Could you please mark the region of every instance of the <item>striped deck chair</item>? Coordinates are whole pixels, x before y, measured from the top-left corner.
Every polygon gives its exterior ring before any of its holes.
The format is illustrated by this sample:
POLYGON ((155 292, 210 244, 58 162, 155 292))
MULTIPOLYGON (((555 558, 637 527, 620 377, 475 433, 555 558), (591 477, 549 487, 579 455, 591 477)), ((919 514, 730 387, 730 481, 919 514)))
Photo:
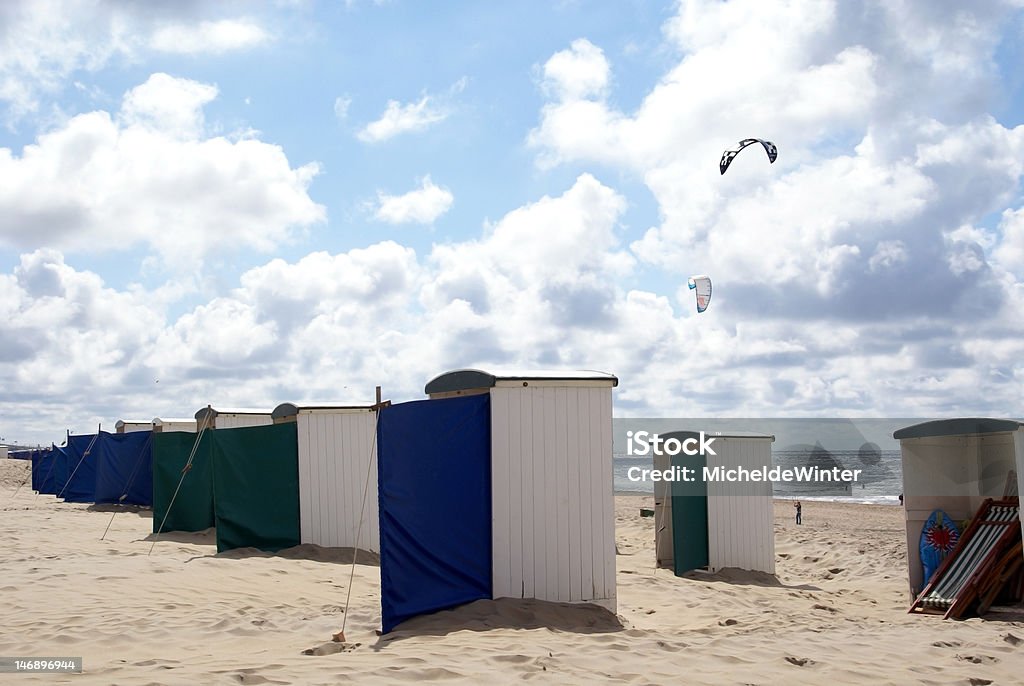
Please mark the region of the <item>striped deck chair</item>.
POLYGON ((990 575, 999 573, 998 562, 1006 557, 1002 554, 1020 539, 1019 504, 1017 497, 998 501, 989 499, 983 502, 976 515, 962 535, 957 546, 938 569, 929 584, 913 603, 909 612, 944 614, 944 619, 961 617, 978 598, 979 590, 990 575))

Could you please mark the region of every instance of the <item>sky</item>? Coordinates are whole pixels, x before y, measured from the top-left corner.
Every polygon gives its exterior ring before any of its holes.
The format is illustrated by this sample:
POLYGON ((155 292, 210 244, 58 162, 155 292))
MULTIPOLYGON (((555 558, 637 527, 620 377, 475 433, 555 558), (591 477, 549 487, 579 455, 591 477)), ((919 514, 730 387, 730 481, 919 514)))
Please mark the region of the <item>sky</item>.
POLYGON ((622 417, 869 417, 1020 416, 1024 409, 1024 0, 763 0, 428 2, 389 0, 238 2, 91 0, 4 0, 0 10, 0 438, 26 444, 113 427, 117 419, 190 416, 205 405, 272 408, 285 401, 371 401, 377 384, 393 402, 422 399, 426 381, 456 368, 591 369, 615 373, 614 413, 622 417), (780 151, 773 165, 758 147, 745 149, 723 176, 717 166, 723 150, 748 137, 771 140, 780 151), (715 285, 709 309, 698 315, 687 277, 707 273, 715 285))

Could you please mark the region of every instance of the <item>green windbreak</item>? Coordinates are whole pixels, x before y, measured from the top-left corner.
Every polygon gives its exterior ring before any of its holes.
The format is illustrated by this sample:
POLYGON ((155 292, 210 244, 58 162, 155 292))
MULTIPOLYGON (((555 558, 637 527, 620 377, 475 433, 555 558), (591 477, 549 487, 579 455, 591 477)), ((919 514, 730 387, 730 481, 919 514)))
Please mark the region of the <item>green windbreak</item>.
POLYGON ((213 489, 211 459, 212 431, 205 431, 194 456, 191 468, 182 479, 182 470, 186 464, 195 444, 197 434, 186 432, 153 433, 152 457, 153 467, 153 532, 157 532, 163 523, 162 531, 201 531, 214 525, 213 489), (174 502, 171 511, 166 515, 173 496, 174 502))
POLYGON ((215 512, 218 552, 241 547, 253 547, 272 552, 300 544, 297 439, 296 423, 289 423, 213 431, 213 473, 215 512))

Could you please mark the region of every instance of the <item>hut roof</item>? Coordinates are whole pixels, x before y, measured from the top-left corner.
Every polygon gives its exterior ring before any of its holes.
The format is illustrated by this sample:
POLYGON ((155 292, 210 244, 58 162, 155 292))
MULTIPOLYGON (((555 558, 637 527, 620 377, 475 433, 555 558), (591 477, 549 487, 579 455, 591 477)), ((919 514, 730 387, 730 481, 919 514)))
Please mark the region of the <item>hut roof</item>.
POLYGON ((375 405, 375 403, 369 402, 365 403, 345 402, 323 402, 291 403, 280 403, 272 412, 272 418, 277 419, 294 416, 303 411, 308 411, 312 412, 319 411, 331 412, 360 411, 370 411, 375 405))
POLYGON ((949 436, 1009 432, 1015 431, 1023 425, 1019 421, 1013 420, 986 418, 954 418, 929 421, 905 427, 894 432, 893 437, 898 440, 917 438, 949 436))
POLYGON ((201 420, 206 416, 215 417, 218 415, 263 415, 270 416, 273 410, 269 409, 239 408, 221 408, 219 409, 208 406, 197 411, 195 415, 195 420, 201 420))
POLYGON ((524 386, 531 381, 605 382, 613 386, 618 386, 618 378, 609 373, 591 370, 501 370, 459 369, 440 374, 432 379, 426 384, 425 393, 430 394, 493 387, 504 382, 524 382, 524 386))

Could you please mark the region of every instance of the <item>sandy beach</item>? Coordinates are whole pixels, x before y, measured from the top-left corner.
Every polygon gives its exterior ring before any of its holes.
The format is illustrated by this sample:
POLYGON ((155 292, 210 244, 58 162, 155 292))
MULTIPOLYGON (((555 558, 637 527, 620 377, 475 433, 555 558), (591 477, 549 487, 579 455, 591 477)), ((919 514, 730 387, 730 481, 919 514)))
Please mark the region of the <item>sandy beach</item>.
POLYGON ((374 560, 364 555, 356 566, 344 645, 330 640, 341 627, 351 568, 351 551, 303 546, 272 555, 248 549, 217 555, 213 533, 163 535, 151 553, 151 512, 64 503, 21 487, 28 465, 17 460, 0 461, 3 602, 0 606, 0 656, 82 656, 85 674, 5 675, 5 683, 165 684, 485 683, 776 684, 1018 684, 1024 661, 1024 623, 988 620, 944 621, 936 616, 909 616, 901 508, 894 506, 804 502, 803 527, 794 525, 791 502, 775 501, 777 577, 734 571, 680 578, 654 567, 654 519, 640 517, 639 508, 652 506, 652 497, 616 497, 618 616, 595 607, 506 600, 484 601, 412 620, 387 636, 380 636, 379 573, 374 560))

